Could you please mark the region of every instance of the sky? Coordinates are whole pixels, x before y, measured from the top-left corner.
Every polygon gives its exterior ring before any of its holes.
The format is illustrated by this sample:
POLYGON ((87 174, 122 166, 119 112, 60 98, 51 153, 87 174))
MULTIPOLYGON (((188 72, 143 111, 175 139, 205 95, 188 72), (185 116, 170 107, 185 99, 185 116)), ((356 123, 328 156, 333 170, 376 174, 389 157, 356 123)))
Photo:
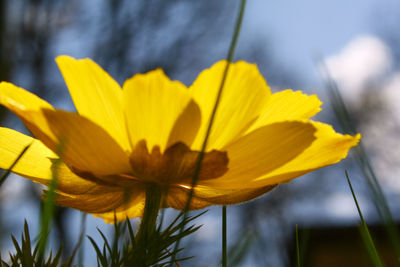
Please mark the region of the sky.
POLYGON ((308 85, 313 85, 319 78, 312 58, 316 56, 328 56, 338 52, 356 36, 374 33, 371 25, 373 21, 374 9, 384 2, 391 2, 386 0, 382 1, 374 0, 354 0, 350 1, 342 0, 329 0, 325 1, 317 0, 284 0, 276 1, 252 0, 248 2, 241 38, 245 41, 251 35, 260 35, 272 39, 273 53, 297 73, 302 74, 308 85))

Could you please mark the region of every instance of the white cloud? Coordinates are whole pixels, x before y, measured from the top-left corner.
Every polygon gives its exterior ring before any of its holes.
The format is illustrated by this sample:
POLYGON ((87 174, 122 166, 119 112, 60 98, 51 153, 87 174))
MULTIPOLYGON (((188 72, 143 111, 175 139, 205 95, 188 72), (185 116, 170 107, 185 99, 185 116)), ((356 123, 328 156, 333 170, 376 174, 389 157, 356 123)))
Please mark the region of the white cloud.
POLYGON ((384 74, 388 73, 392 65, 392 58, 391 51, 383 41, 376 37, 372 36, 359 36, 353 40, 337 54, 327 58, 325 63, 332 77, 338 84, 345 99, 354 104, 369 83, 383 77, 384 74))
MULTIPOLYGON (((353 219, 358 217, 358 213, 352 196, 348 191, 346 192, 333 194, 329 196, 325 199, 325 204, 326 208, 330 213, 332 215, 336 218, 347 219, 353 219)), ((357 197, 359 202, 364 202, 360 200, 362 199, 362 198, 359 194, 357 197)), ((363 205, 366 206, 368 205, 363 205)))

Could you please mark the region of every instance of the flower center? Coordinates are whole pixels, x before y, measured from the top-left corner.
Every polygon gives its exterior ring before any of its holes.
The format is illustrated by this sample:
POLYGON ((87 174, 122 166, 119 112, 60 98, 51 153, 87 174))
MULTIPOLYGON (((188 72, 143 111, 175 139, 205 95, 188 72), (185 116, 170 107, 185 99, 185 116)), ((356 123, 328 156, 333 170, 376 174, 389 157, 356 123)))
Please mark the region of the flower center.
MULTIPOLYGON (((192 151, 188 146, 181 142, 176 143, 165 150, 162 154, 159 147, 155 145, 149 153, 145 140, 141 140, 136 145, 130 157, 130 161, 133 171, 132 175, 140 180, 144 182, 155 183, 165 186, 176 184, 190 185, 195 174, 198 162, 200 151, 192 151)), ((200 180, 212 179, 222 176, 227 172, 229 159, 226 152, 213 150, 204 154, 204 156, 198 178, 200 180)))
MULTIPOLYGON (((113 175, 97 176, 90 172, 79 170, 70 165, 70 169, 79 176, 102 185, 130 188, 146 184, 154 184, 163 187, 178 186, 180 187, 191 188, 192 180, 196 172, 200 151, 192 151, 188 146, 181 142, 176 143, 165 150, 162 154, 158 145, 154 146, 151 152, 148 151, 145 139, 137 143, 130 157, 130 163, 133 170, 129 173, 121 173, 113 175)), ((198 175, 198 180, 204 180, 217 178, 227 173, 229 160, 226 152, 217 150, 213 150, 204 154, 199 174, 198 175)))

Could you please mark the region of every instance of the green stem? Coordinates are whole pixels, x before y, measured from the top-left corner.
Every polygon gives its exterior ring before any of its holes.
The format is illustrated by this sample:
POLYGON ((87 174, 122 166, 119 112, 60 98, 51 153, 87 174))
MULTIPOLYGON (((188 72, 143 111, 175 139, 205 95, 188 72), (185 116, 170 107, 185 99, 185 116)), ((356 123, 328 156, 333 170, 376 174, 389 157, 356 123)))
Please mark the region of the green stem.
POLYGON ((146 259, 146 256, 151 248, 150 249, 149 244, 156 230, 156 224, 162 196, 162 191, 160 187, 154 184, 150 184, 146 186, 146 197, 144 211, 140 226, 138 231, 136 241, 137 239, 137 246, 143 250, 143 259, 146 259))
POLYGON ((297 267, 301 267, 300 254, 299 239, 298 226, 296 223, 295 233, 297 234, 295 235, 296 241, 296 257, 297 267))
MULTIPOLYGON (((191 189, 188 194, 188 198, 185 207, 183 211, 183 216, 182 221, 186 221, 188 210, 189 212, 191 202, 194 196, 194 189, 197 184, 202 164, 202 161, 204 157, 209 137, 221 98, 228 72, 232 61, 239 35, 245 11, 246 3, 247 0, 241 0, 238 17, 236 23, 233 36, 231 41, 226 60, 228 60, 223 73, 221 82, 209 121, 207 129, 200 153, 197 162, 194 176, 191 183, 191 189)), ((179 238, 175 244, 170 265, 169 266, 171 267, 175 261, 175 256, 179 248, 180 242, 179 238)), ((183 227, 182 227, 179 232, 180 235, 183 231, 183 227)))
MULTIPOLYGON (((51 229, 51 225, 54 215, 56 204, 55 204, 57 193, 56 194, 59 167, 62 162, 61 157, 54 161, 51 167, 52 171, 52 178, 48 186, 48 190, 45 197, 43 204, 43 208, 41 218, 40 233, 39 244, 38 242, 39 249, 39 253, 37 263, 38 266, 42 266, 46 247, 49 235, 51 229)), ((58 155, 62 154, 64 143, 60 142, 57 148, 58 155)))
POLYGON ((227 215, 226 206, 223 206, 222 209, 222 266, 225 267, 227 266, 227 215))

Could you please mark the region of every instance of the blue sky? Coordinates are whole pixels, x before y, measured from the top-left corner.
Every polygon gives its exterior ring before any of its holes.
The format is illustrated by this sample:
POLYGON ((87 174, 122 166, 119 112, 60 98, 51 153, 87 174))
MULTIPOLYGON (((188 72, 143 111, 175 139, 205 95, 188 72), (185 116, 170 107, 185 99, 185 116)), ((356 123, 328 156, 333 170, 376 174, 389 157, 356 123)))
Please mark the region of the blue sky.
POLYGON ((248 4, 241 38, 246 39, 252 35, 260 35, 272 40, 273 51, 276 57, 282 61, 300 75, 304 73, 308 85, 313 85, 318 80, 318 74, 315 69, 312 57, 317 54, 327 56, 336 53, 355 37, 362 34, 372 34, 374 30, 371 26, 373 22, 375 10, 392 1, 388 0, 381 1, 375 0, 354 0, 350 1, 342 0, 331 1, 311 0, 282 0, 278 1, 250 0, 248 4))

